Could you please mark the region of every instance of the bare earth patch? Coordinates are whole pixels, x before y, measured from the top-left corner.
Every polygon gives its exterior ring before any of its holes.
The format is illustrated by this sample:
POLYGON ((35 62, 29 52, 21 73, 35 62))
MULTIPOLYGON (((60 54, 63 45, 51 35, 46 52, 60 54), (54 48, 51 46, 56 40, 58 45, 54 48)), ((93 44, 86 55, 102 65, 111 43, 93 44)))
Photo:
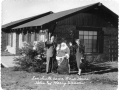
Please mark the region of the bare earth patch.
MULTIPOLYGON (((115 71, 100 73, 83 73, 83 75, 79 76, 75 74, 65 75, 61 75, 52 73, 48 74, 44 73, 29 73, 25 71, 13 71, 13 68, 1 68, 1 85, 3 89, 8 90, 117 90, 118 80, 118 73, 119 72, 115 71)), ((115 65, 110 63, 109 65, 112 66, 112 64, 115 68, 115 65)))

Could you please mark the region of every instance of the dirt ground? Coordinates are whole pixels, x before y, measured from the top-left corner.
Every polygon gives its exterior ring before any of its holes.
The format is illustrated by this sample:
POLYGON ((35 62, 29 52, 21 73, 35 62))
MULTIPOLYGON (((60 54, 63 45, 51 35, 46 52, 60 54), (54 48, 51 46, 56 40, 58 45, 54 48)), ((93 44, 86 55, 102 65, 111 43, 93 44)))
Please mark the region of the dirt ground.
POLYGON ((1 60, 2 64, 6 67, 11 67, 15 66, 14 59, 15 58, 19 56, 1 56, 1 60))
POLYGON ((1 68, 1 86, 3 89, 4 90, 117 90, 118 82, 118 75, 117 62, 109 62, 105 63, 97 64, 94 66, 100 66, 97 70, 96 67, 93 67, 93 70, 88 72, 83 72, 81 76, 75 75, 77 74, 64 75, 60 75, 56 73, 52 73, 48 74, 44 73, 37 73, 33 72, 31 73, 24 71, 13 71, 13 68, 1 68), (109 67, 107 68, 105 68, 105 67, 109 67), (103 66, 104 68, 103 70, 103 66))

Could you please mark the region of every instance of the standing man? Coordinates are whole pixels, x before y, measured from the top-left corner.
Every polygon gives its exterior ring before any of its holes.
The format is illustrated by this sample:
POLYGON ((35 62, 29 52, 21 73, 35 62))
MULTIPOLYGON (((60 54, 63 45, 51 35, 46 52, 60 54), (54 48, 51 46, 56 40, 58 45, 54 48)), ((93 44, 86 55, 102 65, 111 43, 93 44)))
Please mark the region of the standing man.
POLYGON ((53 60, 54 50, 54 46, 53 42, 54 40, 54 36, 51 36, 50 41, 46 41, 45 43, 46 49, 47 47, 46 56, 46 72, 47 74, 51 72, 52 67, 52 63, 50 62, 54 62, 51 60, 53 60))

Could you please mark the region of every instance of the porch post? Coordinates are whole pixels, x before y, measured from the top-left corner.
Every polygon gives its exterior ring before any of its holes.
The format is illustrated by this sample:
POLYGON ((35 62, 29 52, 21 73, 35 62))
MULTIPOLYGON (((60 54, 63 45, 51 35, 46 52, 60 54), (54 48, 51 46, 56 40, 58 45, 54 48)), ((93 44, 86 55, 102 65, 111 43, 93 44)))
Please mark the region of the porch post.
POLYGON ((13 32, 13 43, 12 41, 13 45, 13 53, 16 54, 16 32, 13 32))
POLYGON ((22 46, 22 33, 19 33, 19 48, 23 47, 22 46))

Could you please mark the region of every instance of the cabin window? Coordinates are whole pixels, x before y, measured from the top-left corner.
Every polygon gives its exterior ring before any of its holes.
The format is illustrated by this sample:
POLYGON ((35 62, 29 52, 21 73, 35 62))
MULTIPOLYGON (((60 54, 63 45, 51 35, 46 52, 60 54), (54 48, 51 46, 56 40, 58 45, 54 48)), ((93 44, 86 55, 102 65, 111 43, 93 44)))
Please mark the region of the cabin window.
POLYGON ((22 36, 22 40, 24 43, 25 39, 25 34, 23 32, 22 36))
POLYGON ((23 33, 22 37, 22 41, 25 42, 27 42, 28 38, 28 33, 23 33))
POLYGON ((22 33, 20 33, 19 36, 19 49, 22 45, 22 33))
POLYGON ((37 41, 37 33, 35 31, 34 36, 34 40, 37 41))
POLYGON ((79 31, 79 39, 82 40, 83 44, 84 42, 85 48, 85 53, 96 53, 97 51, 97 31, 79 31))
POLYGON ((42 31, 41 29, 39 32, 32 32, 30 33, 26 32, 28 33, 23 33, 22 38, 23 43, 25 41, 32 44, 34 41, 40 41, 45 42, 45 40, 47 37, 47 30, 42 31))
POLYGON ((31 42, 32 44, 35 40, 35 33, 33 31, 31 34, 31 42))
POLYGON ((27 42, 30 43, 31 41, 31 34, 32 33, 28 32, 28 38, 27 42))
POLYGON ((13 45, 13 35, 14 34, 10 33, 8 35, 8 45, 12 47, 13 45))
POLYGON ((40 41, 44 42, 45 40, 45 33, 41 33, 39 37, 39 41, 40 41))
POLYGON ((42 32, 42 29, 39 33, 39 41, 45 42, 46 36, 47 38, 46 33, 48 31, 44 30, 42 32))

